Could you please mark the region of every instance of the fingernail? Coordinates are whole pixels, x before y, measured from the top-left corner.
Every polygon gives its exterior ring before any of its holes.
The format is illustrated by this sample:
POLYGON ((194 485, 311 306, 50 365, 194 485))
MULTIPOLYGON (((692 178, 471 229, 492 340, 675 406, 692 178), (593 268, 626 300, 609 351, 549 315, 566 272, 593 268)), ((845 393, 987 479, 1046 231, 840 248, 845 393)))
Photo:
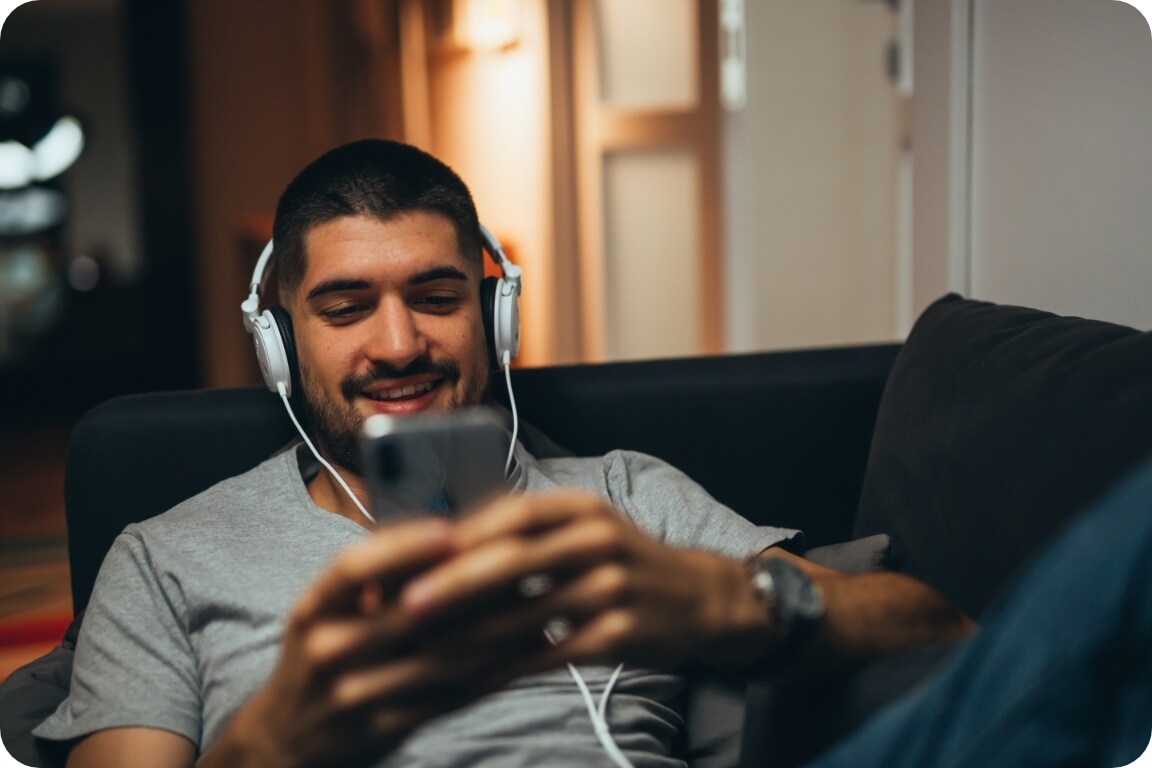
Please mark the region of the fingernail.
POLYGON ((447 520, 436 517, 423 518, 423 524, 426 530, 427 535, 439 539, 444 539, 448 537, 451 528, 447 520))
POLYGON ((429 548, 434 549, 447 549, 452 541, 452 529, 447 521, 436 519, 430 519, 422 523, 422 530, 420 530, 418 535, 426 542, 429 548))
POLYGON ((434 591, 432 587, 422 580, 416 580, 405 586, 400 595, 400 604, 406 609, 420 611, 429 607, 434 602, 434 591))

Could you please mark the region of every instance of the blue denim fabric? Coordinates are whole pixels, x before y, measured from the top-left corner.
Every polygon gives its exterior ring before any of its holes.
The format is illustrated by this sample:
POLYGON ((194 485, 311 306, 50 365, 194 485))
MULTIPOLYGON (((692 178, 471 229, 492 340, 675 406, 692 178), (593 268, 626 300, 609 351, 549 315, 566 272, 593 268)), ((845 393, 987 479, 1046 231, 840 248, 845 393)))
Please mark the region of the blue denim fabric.
POLYGON ((1024 570, 978 632, 930 681, 879 714, 847 740, 809 765, 813 768, 904 768, 1019 768, 1029 766, 1123 766, 1142 754, 1152 735, 1152 461, 1076 520, 1024 570))

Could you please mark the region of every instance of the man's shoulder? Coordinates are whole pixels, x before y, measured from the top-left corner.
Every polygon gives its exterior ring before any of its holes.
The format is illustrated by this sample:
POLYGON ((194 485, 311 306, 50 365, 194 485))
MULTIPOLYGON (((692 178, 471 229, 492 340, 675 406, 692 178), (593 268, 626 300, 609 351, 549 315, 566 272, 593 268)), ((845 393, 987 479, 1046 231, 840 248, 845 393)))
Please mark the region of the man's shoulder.
POLYGON ((590 456, 567 456, 533 460, 534 472, 530 472, 528 486, 530 490, 541 490, 545 483, 559 487, 571 487, 607 491, 644 479, 649 473, 662 474, 666 472, 681 474, 663 460, 649 454, 632 450, 616 449, 600 455, 590 456), (541 476, 533 482, 532 474, 541 476))
POLYGON ((602 473, 607 476, 617 472, 625 472, 632 475, 655 471, 659 472, 670 471, 680 473, 676 468, 663 459, 648 453, 629 449, 614 449, 600 455, 585 457, 563 457, 547 460, 548 465, 556 465, 576 471, 589 471, 602 473))
POLYGON ((275 454, 249 470, 222 480, 177 504, 164 512, 129 527, 141 533, 166 533, 189 526, 201 525, 207 516, 215 523, 223 518, 234 519, 235 513, 277 509, 296 496, 297 490, 294 485, 300 485, 298 471, 292 476, 296 461, 294 447, 275 454), (225 510, 231 514, 225 516, 221 514, 225 510))
POLYGON ((658 466, 665 467, 670 466, 667 462, 653 455, 638 451, 626 449, 614 449, 602 454, 589 456, 563 456, 535 459, 541 466, 561 468, 573 468, 577 470, 602 469, 618 465, 633 468, 649 466, 658 466))

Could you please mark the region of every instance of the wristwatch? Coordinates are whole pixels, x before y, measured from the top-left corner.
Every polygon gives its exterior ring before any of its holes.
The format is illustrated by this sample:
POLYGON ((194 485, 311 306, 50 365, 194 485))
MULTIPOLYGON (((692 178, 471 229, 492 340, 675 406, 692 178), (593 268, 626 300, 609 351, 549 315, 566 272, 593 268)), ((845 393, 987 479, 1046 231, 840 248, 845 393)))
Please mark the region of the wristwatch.
POLYGON ((790 561, 780 557, 764 557, 756 556, 746 561, 751 587, 760 602, 772 617, 775 641, 765 671, 772 674, 791 663, 805 644, 815 633, 825 613, 825 605, 821 590, 807 574, 790 561))

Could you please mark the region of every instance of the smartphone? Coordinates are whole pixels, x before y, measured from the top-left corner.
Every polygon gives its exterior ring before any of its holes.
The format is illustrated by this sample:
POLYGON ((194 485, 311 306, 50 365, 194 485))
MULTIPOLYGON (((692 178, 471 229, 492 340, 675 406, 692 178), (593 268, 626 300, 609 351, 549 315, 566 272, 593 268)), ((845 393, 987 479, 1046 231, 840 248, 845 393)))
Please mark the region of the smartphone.
POLYGON ((374 415, 365 420, 362 442, 362 454, 370 492, 373 515, 381 522, 428 514, 456 516, 506 488, 505 466, 510 444, 510 435, 499 412, 490 408, 479 406, 434 414, 397 417, 374 415))

